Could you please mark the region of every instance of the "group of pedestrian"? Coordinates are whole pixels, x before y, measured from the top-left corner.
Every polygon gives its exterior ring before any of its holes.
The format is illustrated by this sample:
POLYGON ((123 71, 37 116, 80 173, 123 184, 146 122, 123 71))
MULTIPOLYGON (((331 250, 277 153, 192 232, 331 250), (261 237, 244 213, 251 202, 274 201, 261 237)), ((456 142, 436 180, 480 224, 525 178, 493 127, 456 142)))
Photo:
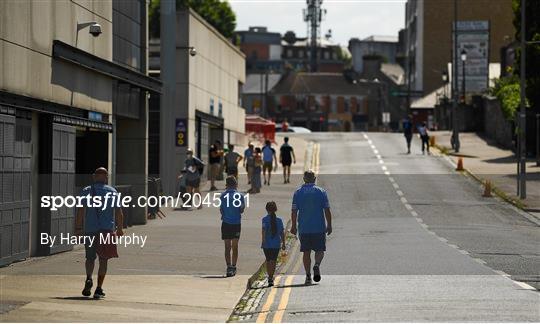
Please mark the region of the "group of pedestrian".
MULTIPOLYGON (((292 224, 290 230, 291 234, 298 235, 300 242, 300 250, 303 254, 303 263, 306 275, 305 284, 310 285, 313 281, 318 282, 322 279, 320 267, 326 250, 326 235, 332 234, 332 216, 326 191, 315 184, 316 178, 314 171, 305 171, 303 179, 305 183, 295 191, 292 198, 291 219, 292 224), (314 252, 314 264, 311 268, 312 260, 312 252, 314 252)), ((225 246, 226 276, 230 277, 236 275, 239 251, 238 250, 241 228, 242 215, 245 209, 245 202, 243 197, 238 191, 238 183, 234 175, 229 175, 226 180, 226 189, 220 196, 221 204, 220 211, 222 223, 221 228, 221 236, 225 246), (234 204, 234 199, 238 199, 238 203, 234 204)), ((276 265, 280 250, 286 248, 286 238, 284 224, 282 218, 277 216, 278 207, 275 201, 268 201, 265 206, 266 212, 262 218, 261 231, 261 246, 265 257, 269 288, 273 285, 276 265)))
MULTIPOLYGON (((430 154, 428 127, 424 121, 416 126, 418 133, 422 143, 422 154, 426 153, 430 154)), ((403 121, 403 130, 404 136, 406 140, 407 146, 407 154, 411 154, 411 143, 413 135, 413 128, 414 128, 411 114, 403 121)))
MULTIPOLYGON (((305 183, 293 193, 291 213, 292 226, 290 230, 291 234, 298 235, 300 242, 300 250, 303 254, 303 262, 306 275, 305 284, 311 284, 313 280, 317 282, 321 279, 320 267, 326 248, 326 235, 332 234, 332 217, 326 191, 315 184, 316 177, 313 171, 306 171, 303 178, 305 183), (314 265, 311 269, 311 255, 313 251, 315 255, 314 265)), ((234 147, 229 145, 229 152, 224 156, 227 173, 226 190, 220 195, 221 237, 224 242, 224 253, 226 265, 226 277, 236 276, 239 251, 239 242, 241 231, 241 219, 246 207, 244 195, 238 191, 238 163, 243 160, 249 175, 249 180, 253 187, 254 183, 260 187, 260 174, 265 162, 274 162, 274 171, 277 166, 275 153, 268 140, 263 148, 256 148, 250 144, 243 157, 234 152, 234 147)), ((102 235, 123 236, 123 218, 122 209, 110 204, 98 207, 86 206, 77 209, 75 224, 75 233, 95 237, 102 235)), ((265 256, 269 287, 273 285, 276 265, 280 250, 286 247, 284 221, 277 215, 278 207, 275 201, 268 201, 265 206, 266 212, 262 218, 261 231, 261 246, 265 256)), ((89 297, 94 284, 92 278, 95 265, 95 260, 99 258, 98 281, 93 297, 97 299, 104 298, 105 294, 102 288, 106 274, 109 259, 118 257, 117 248, 111 239, 109 243, 85 244, 85 261, 86 277, 81 295, 89 297)), ((188 148, 182 180, 186 192, 199 192, 200 180, 205 164, 193 154, 192 150, 188 148)), ((101 166, 93 173, 93 184, 83 189, 79 196, 85 197, 104 196, 116 193, 116 189, 108 185, 108 171, 101 166)), ((290 162, 296 163, 294 152, 286 137, 280 151, 280 160, 284 168, 284 183, 290 183, 290 162)), ((216 167, 212 164, 218 164, 224 155, 218 143, 211 148, 210 163, 212 180, 216 180, 216 167)), ((265 175, 265 184, 269 185, 271 168, 267 167, 268 179, 265 175)))
MULTIPOLYGON (((264 185, 270 186, 272 173, 276 171, 278 166, 276 150, 272 146, 271 141, 267 140, 262 148, 258 147, 255 148, 253 144, 249 143, 248 147, 244 152, 243 165, 246 169, 248 176, 248 182, 251 186, 249 193, 259 193, 262 187, 261 180, 261 174, 264 181, 264 185)), ((280 148, 279 160, 282 165, 283 171, 283 184, 290 183, 290 169, 292 164, 296 163, 296 159, 293 148, 289 143, 289 138, 285 136, 284 142, 280 148)))

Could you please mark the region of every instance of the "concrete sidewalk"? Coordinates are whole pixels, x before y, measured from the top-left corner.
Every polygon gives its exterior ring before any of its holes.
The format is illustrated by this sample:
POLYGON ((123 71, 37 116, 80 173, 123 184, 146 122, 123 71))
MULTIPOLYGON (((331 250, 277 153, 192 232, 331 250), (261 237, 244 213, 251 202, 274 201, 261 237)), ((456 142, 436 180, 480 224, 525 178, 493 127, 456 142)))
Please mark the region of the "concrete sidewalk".
MULTIPOLYGON (((449 157, 456 163, 460 156, 463 158, 464 168, 479 178, 485 180, 491 180, 494 186, 504 193, 510 198, 514 200, 519 201, 517 196, 516 159, 514 152, 498 147, 493 141, 487 140, 479 136, 475 133, 460 133, 460 139, 461 145, 459 155, 453 154, 450 148, 450 143, 451 131, 438 131, 429 133, 435 137, 436 144, 440 147, 446 147, 450 152, 449 157)), ((525 207, 525 210, 534 215, 540 219, 540 167, 537 167, 535 161, 530 160, 527 164, 527 198, 521 201, 525 207)))
MULTIPOLYGON (((159 322, 223 322, 227 320, 233 309, 245 291, 248 278, 258 270, 264 259, 260 246, 260 222, 265 213, 264 206, 268 200, 275 200, 279 209, 278 213, 286 222, 289 218, 292 193, 300 183, 304 165, 305 152, 308 146, 305 141, 292 135, 290 142, 295 149, 297 158, 290 184, 283 185, 281 165, 273 177, 272 185, 263 187, 260 194, 250 196, 249 207, 244 214, 237 277, 224 278, 225 266, 223 255, 223 244, 220 238, 220 215, 216 207, 206 207, 201 210, 186 211, 166 209, 167 218, 152 220, 145 226, 137 226, 127 229, 125 234, 147 235, 148 239, 143 249, 137 246, 119 247, 120 258, 111 261, 104 287, 108 297, 104 300, 95 300, 82 297, 81 292, 84 282, 84 247, 78 246, 72 251, 41 258, 34 258, 0 269, 0 312, 3 322, 159 322)), ((246 174, 240 174, 240 191, 248 189, 246 174)), ((221 180, 217 187, 222 190, 225 184, 221 180)), ((203 190, 210 186, 207 182, 203 190)), ((282 142, 281 138, 277 138, 278 143, 282 142)))

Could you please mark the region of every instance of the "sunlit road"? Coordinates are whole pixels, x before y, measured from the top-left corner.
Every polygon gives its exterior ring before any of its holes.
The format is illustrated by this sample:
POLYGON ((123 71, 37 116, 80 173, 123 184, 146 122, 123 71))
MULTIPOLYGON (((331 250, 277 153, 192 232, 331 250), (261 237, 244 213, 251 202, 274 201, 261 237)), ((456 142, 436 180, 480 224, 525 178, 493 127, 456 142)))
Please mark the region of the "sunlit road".
POLYGON ((363 133, 315 133, 303 136, 320 146, 319 184, 328 191, 334 217, 333 234, 327 239, 327 253, 322 265, 322 282, 304 287, 304 272, 296 245, 277 279, 277 288, 267 290, 250 320, 264 322, 409 321, 540 321, 540 294, 530 286, 538 282, 540 233, 538 226, 511 207, 494 198, 482 198, 479 184, 454 171, 444 157, 422 155, 416 138, 410 155, 405 154, 404 139, 401 134, 363 133))

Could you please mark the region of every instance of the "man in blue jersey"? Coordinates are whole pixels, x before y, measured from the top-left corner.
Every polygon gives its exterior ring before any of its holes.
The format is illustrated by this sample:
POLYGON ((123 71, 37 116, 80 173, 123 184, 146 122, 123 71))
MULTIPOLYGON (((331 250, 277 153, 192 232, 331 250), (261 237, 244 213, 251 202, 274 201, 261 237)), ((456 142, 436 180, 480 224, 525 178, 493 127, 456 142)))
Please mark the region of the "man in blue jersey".
POLYGON ((303 252, 303 262, 306 274, 305 284, 308 285, 312 283, 311 272, 311 251, 315 251, 315 263, 313 267, 313 279, 316 283, 321 280, 320 265, 323 259, 326 248, 326 235, 332 234, 332 216, 326 191, 320 187, 315 185, 316 177, 313 171, 309 170, 304 173, 304 184, 296 190, 293 196, 291 219, 292 223, 290 232, 294 235, 298 232, 300 240, 300 251, 303 252))
POLYGON ((237 191, 237 179, 233 176, 228 176, 226 179, 226 190, 220 195, 220 210, 222 223, 221 228, 221 234, 225 247, 225 260, 227 265, 226 276, 231 277, 236 274, 236 268, 238 257, 238 246, 241 230, 241 216, 245 208, 245 204, 244 197, 241 193, 237 191))
POLYGON ((271 177, 272 169, 277 170, 277 161, 276 152, 274 148, 272 148, 270 140, 266 140, 263 149, 262 147, 263 169, 264 184, 269 186, 271 177), (268 178, 266 175, 268 171, 268 178), (274 165, 274 168, 271 166, 274 165))
POLYGON ((79 195, 88 199, 82 199, 83 207, 78 207, 75 222, 75 232, 79 235, 84 232, 85 236, 93 238, 92 242, 85 243, 85 252, 86 258, 85 267, 87 276, 82 294, 87 297, 91 295, 91 289, 93 285, 92 276, 95 264, 95 259, 99 256, 98 282, 93 297, 97 299, 105 297, 102 287, 107 271, 108 259, 118 257, 115 243, 101 243, 100 237, 114 235, 123 236, 123 214, 121 208, 117 208, 110 198, 117 195, 117 190, 108 185, 108 172, 105 168, 101 167, 96 169, 93 175, 94 183, 90 186, 85 187, 79 195), (93 197, 100 197, 101 204, 96 204, 93 197))

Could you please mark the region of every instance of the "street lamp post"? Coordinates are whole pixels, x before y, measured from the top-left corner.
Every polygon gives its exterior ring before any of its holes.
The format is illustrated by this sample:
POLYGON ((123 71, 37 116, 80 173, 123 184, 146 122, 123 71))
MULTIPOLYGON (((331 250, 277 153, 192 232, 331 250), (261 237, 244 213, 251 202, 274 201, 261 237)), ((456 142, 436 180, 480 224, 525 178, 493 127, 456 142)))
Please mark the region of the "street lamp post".
POLYGON ((464 48, 461 52, 462 70, 462 87, 463 103, 467 102, 466 101, 466 67, 467 53, 465 49, 464 48))
POLYGON ((521 199, 526 199, 526 151, 527 153, 526 144, 526 110, 525 112, 526 99, 525 84, 526 80, 525 76, 526 72, 526 18, 526 0, 521 0, 521 23, 520 40, 521 44, 520 63, 520 101, 519 124, 519 172, 518 179, 520 180, 519 191, 519 195, 521 199))
POLYGON ((458 112, 458 83, 457 79, 458 69, 456 64, 458 59, 457 42, 457 32, 458 10, 457 0, 454 0, 454 20, 452 29, 453 35, 453 52, 452 73, 452 98, 453 96, 452 105, 452 125, 453 131, 451 139, 451 144, 457 154, 460 148, 459 134, 458 123, 459 119, 458 112))

